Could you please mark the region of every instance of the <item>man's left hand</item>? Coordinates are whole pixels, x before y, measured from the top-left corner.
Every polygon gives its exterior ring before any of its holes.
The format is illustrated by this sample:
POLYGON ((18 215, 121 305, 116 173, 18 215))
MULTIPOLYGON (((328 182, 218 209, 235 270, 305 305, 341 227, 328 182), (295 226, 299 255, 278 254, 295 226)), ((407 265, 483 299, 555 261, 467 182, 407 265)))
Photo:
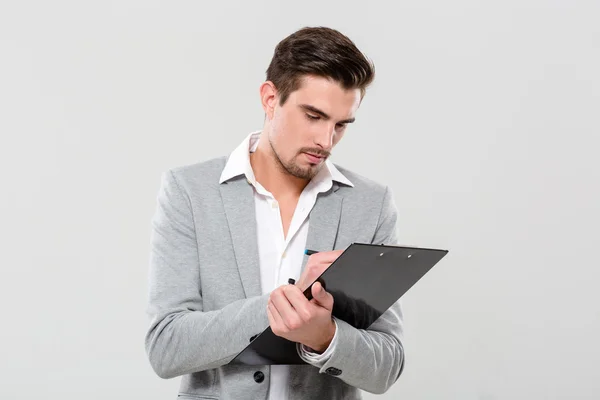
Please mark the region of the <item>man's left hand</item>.
POLYGON ((297 285, 284 285, 271 292, 267 308, 267 312, 271 328, 274 334, 291 341, 303 344, 319 353, 324 352, 328 347, 335 334, 335 324, 331 316, 333 305, 333 296, 323 289, 321 283, 317 282, 311 287, 313 298, 309 301, 297 285))

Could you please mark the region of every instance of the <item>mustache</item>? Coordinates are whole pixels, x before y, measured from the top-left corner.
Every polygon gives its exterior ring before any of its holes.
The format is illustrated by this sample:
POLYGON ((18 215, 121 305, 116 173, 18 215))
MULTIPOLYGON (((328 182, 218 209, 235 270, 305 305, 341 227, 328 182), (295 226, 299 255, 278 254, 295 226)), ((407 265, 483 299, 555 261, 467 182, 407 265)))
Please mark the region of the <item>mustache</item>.
POLYGON ((308 153, 314 155, 316 155, 320 157, 327 158, 331 156, 331 152, 316 148, 304 148, 300 149, 301 154, 302 153, 308 153))

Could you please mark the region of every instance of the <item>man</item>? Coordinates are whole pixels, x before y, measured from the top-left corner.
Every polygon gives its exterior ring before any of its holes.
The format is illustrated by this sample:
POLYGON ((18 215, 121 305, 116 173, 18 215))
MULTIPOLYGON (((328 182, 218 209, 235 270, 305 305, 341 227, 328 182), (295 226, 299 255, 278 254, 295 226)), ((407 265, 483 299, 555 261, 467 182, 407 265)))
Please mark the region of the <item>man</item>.
POLYGON ((279 42, 267 72, 267 79, 260 87, 260 98, 266 115, 263 130, 251 134, 227 157, 172 169, 164 174, 153 220, 149 307, 151 322, 146 338, 146 349, 151 365, 161 378, 183 376, 179 398, 208 399, 361 399, 360 389, 374 393, 383 393, 397 380, 403 368, 402 313, 397 302, 365 331, 332 316, 333 297, 317 283, 311 288, 314 298, 308 301, 301 292, 353 242, 396 245, 396 211, 390 189, 333 164, 328 158, 354 118, 365 91, 374 78, 373 66, 347 37, 337 31, 326 28, 304 28, 279 42), (297 350, 305 365, 249 366, 229 363, 252 339, 270 325, 275 334, 297 343, 297 350), (306 247, 321 251, 308 257, 303 254, 306 247), (290 277, 298 284, 287 284, 290 277))

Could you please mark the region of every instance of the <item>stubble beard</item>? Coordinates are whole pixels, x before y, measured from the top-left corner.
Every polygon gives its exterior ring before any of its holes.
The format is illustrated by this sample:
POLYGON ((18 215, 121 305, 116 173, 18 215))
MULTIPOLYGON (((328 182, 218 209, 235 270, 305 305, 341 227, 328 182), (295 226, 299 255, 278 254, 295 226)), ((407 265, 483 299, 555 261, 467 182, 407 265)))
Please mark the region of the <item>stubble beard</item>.
POLYGON ((270 138, 269 139, 269 143, 274 157, 278 165, 283 172, 300 179, 311 180, 320 170, 324 166, 325 160, 319 164, 312 167, 303 168, 294 162, 295 157, 289 162, 285 162, 281 159, 276 151, 270 138))

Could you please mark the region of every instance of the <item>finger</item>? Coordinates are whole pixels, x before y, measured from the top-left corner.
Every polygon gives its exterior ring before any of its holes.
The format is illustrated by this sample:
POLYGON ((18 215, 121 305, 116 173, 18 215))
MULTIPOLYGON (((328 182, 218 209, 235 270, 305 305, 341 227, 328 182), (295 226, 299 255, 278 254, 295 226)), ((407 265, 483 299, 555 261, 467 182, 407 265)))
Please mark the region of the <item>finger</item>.
POLYGON ((342 254, 344 250, 335 250, 333 251, 321 252, 311 255, 310 258, 311 259, 320 264, 325 263, 331 263, 337 259, 342 254))
POLYGON ((300 321, 300 317, 299 317, 287 298, 284 293, 284 288, 281 288, 272 293, 270 303, 272 303, 281 317, 282 320, 286 327, 290 329, 295 329, 300 321))
POLYGON ((270 325, 272 329, 276 324, 275 320, 272 314, 268 303, 266 310, 269 322, 269 326, 270 325))
POLYGON ((310 256, 298 282, 298 284, 303 291, 318 278, 345 250, 336 250, 333 251, 317 253, 310 256))
POLYGON ((313 299, 321 306, 331 311, 333 307, 333 296, 323 288, 320 282, 316 282, 316 283, 312 285, 311 292, 312 290, 313 299))
POLYGON ((324 264, 319 264, 315 263, 313 264, 307 265, 301 276, 301 281, 306 284, 311 283, 323 273, 331 264, 326 263, 324 264))
POLYGON ((273 332, 278 332, 286 328, 286 327, 279 313, 271 302, 269 302, 267 308, 267 312, 269 317, 270 323, 271 329, 272 327, 273 332))
POLYGON ((309 301, 300 289, 296 286, 290 286, 285 288, 284 289, 284 293, 289 302, 294 309, 296 313, 303 321, 308 322, 312 317, 311 305, 309 301))
POLYGON ((305 270, 311 274, 311 275, 316 274, 320 274, 324 272, 333 262, 339 258, 339 255, 328 255, 323 257, 308 261, 305 270))
POLYGON ((300 285, 303 290, 307 288, 311 284, 327 270, 332 263, 326 262, 324 263, 313 263, 307 264, 303 272, 299 281, 300 285))

